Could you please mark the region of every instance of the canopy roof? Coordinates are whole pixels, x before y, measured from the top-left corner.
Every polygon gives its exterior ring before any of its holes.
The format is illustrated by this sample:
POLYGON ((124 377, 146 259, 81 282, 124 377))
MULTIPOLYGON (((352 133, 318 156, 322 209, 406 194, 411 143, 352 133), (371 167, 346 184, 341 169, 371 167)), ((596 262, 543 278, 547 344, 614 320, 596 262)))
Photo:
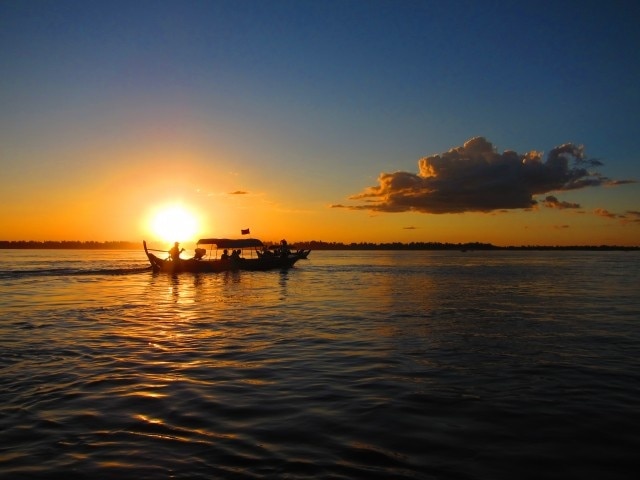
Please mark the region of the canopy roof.
POLYGON ((219 248, 241 248, 260 247, 264 246, 260 240, 251 238, 245 239, 235 239, 213 238, 208 238, 204 239, 200 239, 198 242, 199 245, 215 245, 219 248))

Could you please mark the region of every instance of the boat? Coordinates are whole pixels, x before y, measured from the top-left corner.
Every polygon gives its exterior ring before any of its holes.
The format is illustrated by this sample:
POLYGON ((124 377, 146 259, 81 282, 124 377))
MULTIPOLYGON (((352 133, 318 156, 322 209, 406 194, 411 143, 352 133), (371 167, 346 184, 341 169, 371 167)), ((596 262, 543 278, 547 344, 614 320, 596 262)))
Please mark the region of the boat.
POLYGON ((206 238, 198 240, 193 258, 184 259, 180 258, 174 260, 169 255, 163 258, 151 252, 163 252, 168 255, 167 250, 156 250, 149 248, 143 239, 143 246, 152 268, 153 272, 176 273, 182 272, 207 273, 242 270, 259 271, 291 268, 299 260, 307 257, 311 250, 297 250, 293 251, 283 248, 271 252, 260 240, 252 238, 235 239, 219 238, 206 238), (230 256, 226 255, 228 250, 232 250, 234 254, 230 256), (223 250, 225 254, 218 256, 218 250, 223 250), (209 247, 208 253, 205 247, 209 247))
POLYGON ((262 249, 257 251, 258 256, 273 255, 277 255, 275 256, 283 255, 283 251, 286 254, 293 254, 297 255, 301 259, 307 259, 311 249, 303 249, 291 250, 286 244, 282 245, 273 245, 267 248, 262 249))

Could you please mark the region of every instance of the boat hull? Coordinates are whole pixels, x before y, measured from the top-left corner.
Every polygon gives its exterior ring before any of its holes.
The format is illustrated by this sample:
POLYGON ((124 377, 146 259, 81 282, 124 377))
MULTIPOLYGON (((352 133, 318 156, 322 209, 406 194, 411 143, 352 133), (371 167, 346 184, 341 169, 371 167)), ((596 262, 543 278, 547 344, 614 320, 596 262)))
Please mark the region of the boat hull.
POLYGON ((274 256, 253 258, 217 259, 213 260, 197 259, 178 259, 180 260, 163 259, 148 251, 145 242, 144 245, 146 254, 154 272, 173 273, 187 272, 198 273, 210 273, 245 270, 250 271, 260 271, 291 268, 302 257, 297 254, 292 254, 285 256, 274 256))

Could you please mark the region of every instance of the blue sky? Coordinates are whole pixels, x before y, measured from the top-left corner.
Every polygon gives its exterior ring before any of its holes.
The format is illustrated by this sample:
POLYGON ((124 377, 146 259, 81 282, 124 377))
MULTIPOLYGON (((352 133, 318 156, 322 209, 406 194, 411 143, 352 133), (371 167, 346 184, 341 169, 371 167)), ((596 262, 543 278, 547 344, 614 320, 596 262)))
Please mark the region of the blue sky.
MULTIPOLYGON (((377 184, 379 174, 399 171, 417 174, 419 159, 458 148, 477 135, 486 138, 498 152, 548 151, 567 142, 583 146, 587 157, 600 159, 599 173, 610 180, 640 180, 635 141, 640 131, 639 6, 634 2, 551 1, 547 2, 315 1, 61 1, 51 2, 4 1, 0 6, 0 158, 3 167, 4 201, 16 205, 7 215, 35 215, 36 208, 19 195, 49 188, 58 208, 76 199, 67 191, 75 185, 90 185, 97 176, 123 182, 137 162, 140 169, 170 165, 184 201, 197 202, 191 192, 238 192, 282 211, 289 204, 300 206, 275 223, 299 232, 311 216, 317 225, 357 225, 359 230, 380 239, 430 240, 428 231, 445 240, 448 227, 452 241, 469 239, 485 218, 472 213, 447 219, 415 211, 382 214, 329 207, 359 204, 350 198, 377 184), (455 233, 466 224, 468 233, 455 233)), ((567 200, 589 215, 598 209, 620 216, 619 236, 640 243, 635 212, 640 211, 639 186, 630 182, 614 187, 587 188, 569 192, 567 200)), ((536 222, 572 226, 571 217, 551 220, 530 210, 522 222, 523 240, 536 222)), ((318 228, 308 234, 329 239, 336 231, 318 228)), ((562 242, 583 238, 584 230, 573 228, 562 242)), ((97 211, 107 216, 110 200, 94 201, 97 211)), ((217 197, 219 202, 202 208, 241 208, 217 197)), ((506 229, 512 218, 491 228, 506 229)), ((0 234, 9 238, 18 227, 0 234)), ((336 240, 359 240, 354 236, 336 240)))

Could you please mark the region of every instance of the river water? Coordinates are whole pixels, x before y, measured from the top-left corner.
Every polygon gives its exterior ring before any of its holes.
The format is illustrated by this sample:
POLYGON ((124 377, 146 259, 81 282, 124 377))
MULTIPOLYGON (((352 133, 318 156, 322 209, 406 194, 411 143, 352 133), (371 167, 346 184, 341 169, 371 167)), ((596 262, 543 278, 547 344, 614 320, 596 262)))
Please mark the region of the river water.
POLYGON ((640 252, 494 251, 490 252, 316 251, 289 271, 165 275, 150 273, 142 251, 1 250, 0 255, 0 478, 239 479, 251 478, 400 479, 635 479, 640 445, 640 252))

